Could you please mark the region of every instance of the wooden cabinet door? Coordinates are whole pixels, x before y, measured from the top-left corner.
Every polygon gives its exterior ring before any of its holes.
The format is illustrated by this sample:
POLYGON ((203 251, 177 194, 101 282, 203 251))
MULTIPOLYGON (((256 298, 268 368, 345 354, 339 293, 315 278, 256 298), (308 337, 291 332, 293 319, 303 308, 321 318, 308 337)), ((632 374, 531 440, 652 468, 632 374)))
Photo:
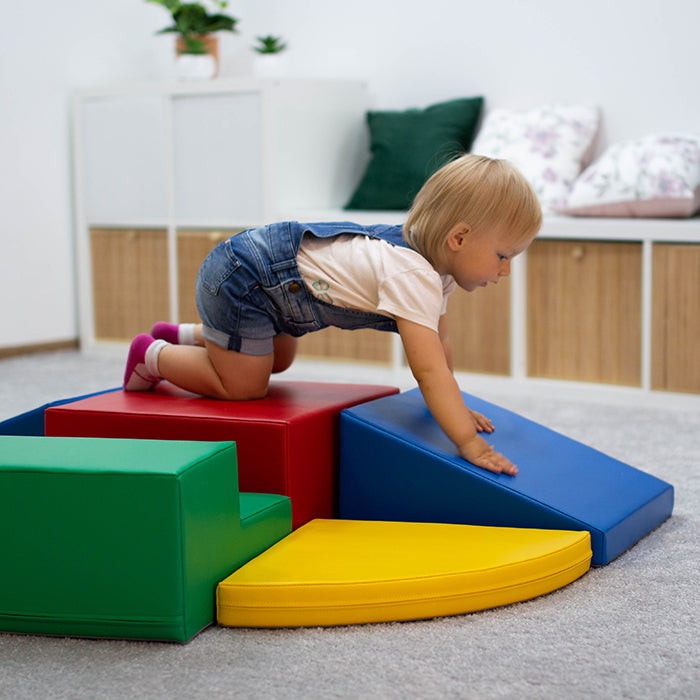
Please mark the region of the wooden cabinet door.
POLYGON ((317 359, 325 359, 339 361, 357 361, 391 365, 393 356, 393 333, 365 329, 355 330, 347 330, 331 327, 322 330, 302 336, 299 340, 298 351, 298 356, 317 359))
POLYGON ((529 376, 641 386, 642 251, 641 243, 552 240, 537 240, 529 247, 527 259, 527 340, 528 372, 529 376))
POLYGON ((137 334, 149 331, 154 322, 169 319, 168 245, 166 229, 91 229, 92 267, 94 310, 95 338, 100 340, 129 341, 137 334))
POLYGON ((651 389, 700 393, 700 244, 653 244, 652 320, 652 366, 651 389))
POLYGON ((453 355, 454 370, 459 371, 505 375, 510 374, 510 279, 502 278, 497 285, 467 293, 458 289, 449 297, 447 308, 447 320, 453 355))

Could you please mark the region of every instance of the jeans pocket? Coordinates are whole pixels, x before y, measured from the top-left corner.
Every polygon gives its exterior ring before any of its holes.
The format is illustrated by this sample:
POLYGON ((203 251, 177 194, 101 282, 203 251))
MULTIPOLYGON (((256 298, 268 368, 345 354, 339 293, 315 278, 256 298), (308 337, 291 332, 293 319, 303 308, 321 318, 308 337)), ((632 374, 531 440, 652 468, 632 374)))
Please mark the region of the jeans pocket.
POLYGON ((218 295, 222 285, 233 273, 241 264, 235 253, 231 244, 231 240, 227 239, 214 248, 208 255, 203 262, 198 273, 197 284, 202 290, 213 296, 218 295))

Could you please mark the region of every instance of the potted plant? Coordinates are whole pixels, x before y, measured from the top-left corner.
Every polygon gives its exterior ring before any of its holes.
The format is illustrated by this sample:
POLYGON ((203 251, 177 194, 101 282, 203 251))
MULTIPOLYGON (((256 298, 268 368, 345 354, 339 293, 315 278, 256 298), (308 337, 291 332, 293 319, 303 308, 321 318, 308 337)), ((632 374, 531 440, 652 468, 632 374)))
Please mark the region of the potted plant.
POLYGON ((277 37, 270 35, 262 37, 257 37, 257 44, 253 47, 256 52, 263 55, 276 54, 280 53, 287 48, 287 44, 283 41, 281 37, 277 37))
POLYGON ((145 0, 163 6, 172 16, 173 24, 159 31, 158 33, 177 33, 176 54, 178 58, 178 74, 182 77, 214 77, 218 71, 218 39, 214 34, 220 31, 236 32, 237 19, 224 13, 228 4, 227 0, 209 0, 209 4, 215 9, 210 12, 203 2, 182 2, 178 0, 145 0))
POLYGON ((257 54, 254 66, 254 70, 255 74, 261 77, 281 76, 285 71, 285 65, 281 54, 287 47, 287 43, 283 41, 281 37, 277 37, 272 35, 257 37, 257 42, 252 48, 257 54))

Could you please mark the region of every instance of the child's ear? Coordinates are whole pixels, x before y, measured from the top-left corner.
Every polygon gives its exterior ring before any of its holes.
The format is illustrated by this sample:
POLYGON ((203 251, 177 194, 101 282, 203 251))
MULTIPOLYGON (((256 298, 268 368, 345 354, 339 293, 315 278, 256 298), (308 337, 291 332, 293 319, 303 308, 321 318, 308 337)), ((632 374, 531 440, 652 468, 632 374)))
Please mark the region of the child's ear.
POLYGON ((450 230, 447 239, 447 244, 450 250, 455 251, 460 249, 472 231, 471 227, 465 223, 459 223, 450 230))

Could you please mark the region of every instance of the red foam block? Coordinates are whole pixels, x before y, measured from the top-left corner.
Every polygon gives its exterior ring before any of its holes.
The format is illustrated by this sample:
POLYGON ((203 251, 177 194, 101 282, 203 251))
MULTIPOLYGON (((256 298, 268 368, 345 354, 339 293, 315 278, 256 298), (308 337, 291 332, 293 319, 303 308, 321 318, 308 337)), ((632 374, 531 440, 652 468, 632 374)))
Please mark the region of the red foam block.
POLYGON ((269 394, 262 400, 230 402, 194 396, 163 382, 152 392, 112 392, 49 408, 45 412, 46 436, 94 437, 220 441, 233 439, 237 446, 240 491, 274 493, 290 496, 292 503, 294 528, 314 518, 331 518, 336 515, 339 442, 339 415, 343 409, 398 392, 396 387, 279 381, 270 383, 269 394))

